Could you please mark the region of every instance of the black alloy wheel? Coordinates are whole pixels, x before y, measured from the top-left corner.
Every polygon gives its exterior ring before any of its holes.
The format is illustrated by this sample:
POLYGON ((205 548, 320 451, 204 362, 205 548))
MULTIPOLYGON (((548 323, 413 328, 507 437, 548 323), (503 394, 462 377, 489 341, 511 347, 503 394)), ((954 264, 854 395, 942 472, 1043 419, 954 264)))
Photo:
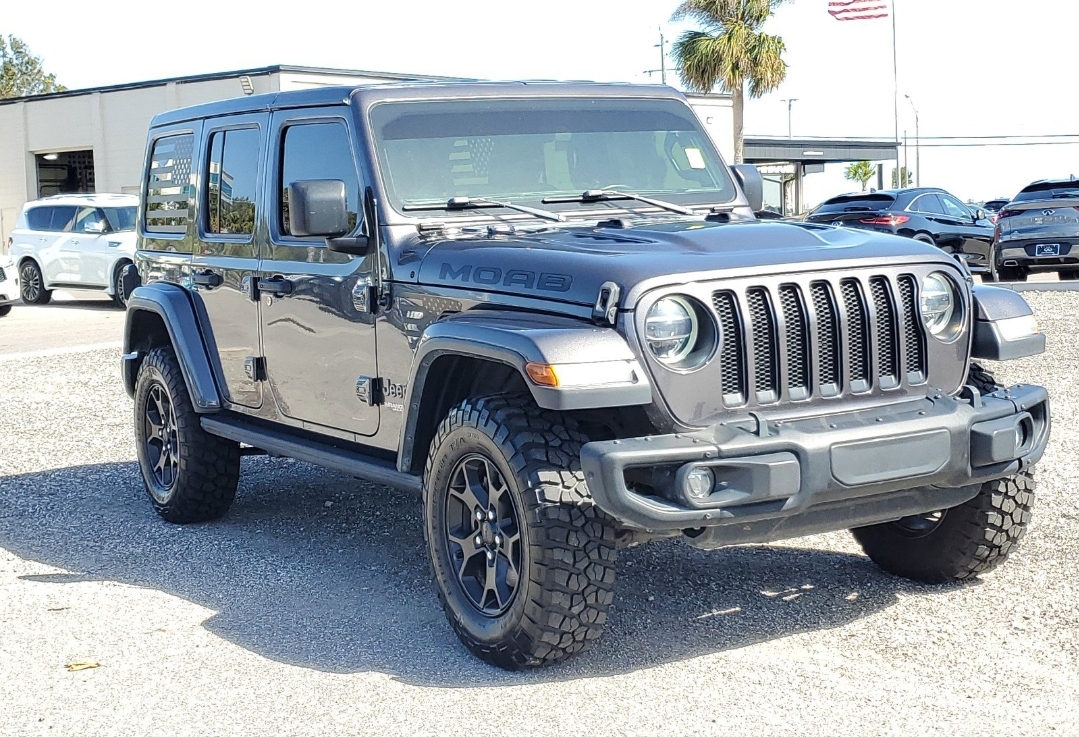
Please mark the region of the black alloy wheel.
POLYGON ((113 287, 114 289, 113 300, 116 305, 122 307, 126 307, 127 301, 127 296, 124 290, 123 273, 126 263, 121 263, 114 271, 113 287))
POLYGON ((45 289, 43 277, 39 267, 35 261, 26 261, 19 269, 21 283, 20 292, 24 303, 31 304, 43 304, 48 302, 51 296, 51 292, 45 289))
POLYGON ((149 389, 143 412, 145 453, 149 463, 149 472, 152 482, 146 486, 154 499, 160 503, 167 503, 178 479, 180 464, 179 443, 175 410, 165 387, 159 383, 155 383, 149 389))
POLYGON ((458 580, 470 604, 483 615, 493 618, 503 614, 512 604, 520 583, 522 557, 519 515, 505 479, 491 460, 480 454, 472 454, 461 459, 451 474, 446 502, 444 532, 458 580))

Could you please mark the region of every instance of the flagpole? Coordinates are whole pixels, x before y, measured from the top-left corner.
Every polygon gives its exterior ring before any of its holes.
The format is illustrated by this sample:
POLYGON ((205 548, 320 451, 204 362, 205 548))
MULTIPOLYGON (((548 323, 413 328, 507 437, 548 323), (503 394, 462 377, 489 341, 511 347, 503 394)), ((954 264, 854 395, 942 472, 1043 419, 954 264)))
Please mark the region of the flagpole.
POLYGON ((898 186, 901 182, 899 145, 898 96, 897 46, 895 0, 891 0, 892 10, 893 52, 893 101, 894 113, 895 135, 894 139, 896 143, 895 151, 896 157, 896 181, 898 186))

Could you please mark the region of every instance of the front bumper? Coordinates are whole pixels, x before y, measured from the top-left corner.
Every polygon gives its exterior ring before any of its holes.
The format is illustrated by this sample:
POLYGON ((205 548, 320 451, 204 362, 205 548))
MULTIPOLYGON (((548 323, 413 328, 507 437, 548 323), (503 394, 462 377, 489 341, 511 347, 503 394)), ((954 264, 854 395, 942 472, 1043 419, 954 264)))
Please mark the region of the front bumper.
POLYGON ((1051 433, 1048 394, 1043 387, 1022 385, 983 396, 967 386, 957 398, 936 394, 912 402, 835 415, 776 422, 757 416, 691 433, 594 442, 582 447, 581 462, 594 503, 628 528, 660 533, 682 531, 701 537, 702 547, 773 540, 876 523, 952 507, 973 497, 983 482, 1015 474, 1041 458, 1051 433), (683 490, 686 473, 702 465, 711 468, 716 481, 715 490, 702 500, 683 490), (652 475, 672 480, 662 492, 648 486, 642 494, 626 477, 639 478, 642 469, 654 469, 652 475))

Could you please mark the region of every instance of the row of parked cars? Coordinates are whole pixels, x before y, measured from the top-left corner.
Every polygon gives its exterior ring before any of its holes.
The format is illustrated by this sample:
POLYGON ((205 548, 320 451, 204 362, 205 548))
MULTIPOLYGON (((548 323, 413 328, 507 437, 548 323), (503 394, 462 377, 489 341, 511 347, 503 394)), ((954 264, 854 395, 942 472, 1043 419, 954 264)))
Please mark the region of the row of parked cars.
POLYGON ((1023 189, 1011 200, 995 200, 973 209, 946 191, 938 188, 914 188, 845 194, 827 200, 806 216, 806 220, 894 234, 933 244, 963 260, 971 271, 986 281, 1025 281, 1030 273, 1057 272, 1062 280, 1079 279, 1079 179, 1036 181, 1023 189))

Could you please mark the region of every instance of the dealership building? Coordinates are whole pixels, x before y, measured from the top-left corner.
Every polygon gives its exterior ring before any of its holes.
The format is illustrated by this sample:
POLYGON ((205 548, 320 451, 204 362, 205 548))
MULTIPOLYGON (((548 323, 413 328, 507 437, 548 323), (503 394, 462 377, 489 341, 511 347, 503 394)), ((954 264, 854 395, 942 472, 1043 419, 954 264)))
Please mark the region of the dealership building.
MULTIPOLYGON (((62 193, 138 193, 148 126, 154 116, 167 110, 245 95, 328 86, 417 81, 449 81, 444 77, 278 65, 263 68, 150 81, 0 100, 0 250, 6 249, 7 240, 25 201, 62 193)), ((765 164, 766 206, 787 215, 802 210, 801 178, 824 162, 895 158, 895 143, 851 145, 844 141, 808 142, 746 139, 746 160, 765 164)), ((733 159, 733 113, 730 95, 688 96, 702 123, 728 162, 733 159)))

